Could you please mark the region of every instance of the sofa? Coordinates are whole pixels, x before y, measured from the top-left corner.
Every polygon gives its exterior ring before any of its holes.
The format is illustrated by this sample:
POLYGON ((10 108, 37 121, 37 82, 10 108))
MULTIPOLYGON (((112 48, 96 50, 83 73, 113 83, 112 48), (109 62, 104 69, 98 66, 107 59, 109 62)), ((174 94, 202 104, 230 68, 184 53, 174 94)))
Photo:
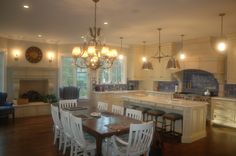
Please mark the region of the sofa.
POLYGON ((12 102, 8 102, 7 99, 7 93, 0 92, 0 118, 8 118, 10 114, 11 115, 12 115, 13 120, 15 117, 15 113, 14 109, 13 104, 12 102))

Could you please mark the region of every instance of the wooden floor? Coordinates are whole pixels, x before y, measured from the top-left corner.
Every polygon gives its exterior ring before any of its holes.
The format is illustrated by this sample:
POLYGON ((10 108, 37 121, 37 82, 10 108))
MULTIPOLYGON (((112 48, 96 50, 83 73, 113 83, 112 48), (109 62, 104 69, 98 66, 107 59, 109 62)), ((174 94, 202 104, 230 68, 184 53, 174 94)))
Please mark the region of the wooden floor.
MULTIPOLYGON (((0 120, 0 156, 62 156, 61 152, 58 152, 56 145, 53 145, 52 121, 50 116, 40 116, 42 117, 24 118, 20 119, 16 119, 14 123, 9 119, 8 121, 0 120)), ((227 128, 214 126, 215 127, 207 126, 207 137, 205 138, 190 144, 169 144, 165 143, 164 156, 236 156, 236 129, 227 128)))

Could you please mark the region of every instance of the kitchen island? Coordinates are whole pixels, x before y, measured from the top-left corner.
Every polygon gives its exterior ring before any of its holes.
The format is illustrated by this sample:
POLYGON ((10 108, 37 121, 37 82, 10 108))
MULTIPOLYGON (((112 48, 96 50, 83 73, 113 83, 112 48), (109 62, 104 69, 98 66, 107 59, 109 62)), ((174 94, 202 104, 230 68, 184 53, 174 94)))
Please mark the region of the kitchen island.
MULTIPOLYGON (((183 125, 182 143, 190 143, 206 136, 206 119, 208 102, 202 102, 180 99, 173 99, 173 93, 169 92, 148 91, 142 90, 133 90, 131 91, 112 91, 98 92, 94 92, 93 97, 94 95, 94 103, 95 105, 98 101, 102 101, 108 103, 109 107, 109 111, 111 111, 111 105, 118 105, 122 106, 129 105, 134 105, 142 107, 145 107, 153 109, 159 109, 164 111, 167 113, 171 112, 178 113, 183 115, 183 125)), ((181 123, 178 121, 176 121, 176 131, 179 132, 181 131, 181 123)))
MULTIPOLYGON (((157 96, 141 94, 135 94, 137 95, 133 95, 123 96, 124 104, 125 105, 134 105, 153 109, 157 109, 165 111, 167 113, 171 112, 178 113, 183 115, 183 126, 182 137, 181 139, 182 143, 190 143, 194 141, 198 140, 206 136, 206 121, 207 107, 208 103, 206 102, 201 102, 186 100, 170 99, 166 98, 162 98, 157 96)), ((180 132, 181 130, 181 124, 180 122, 176 122, 176 131, 180 132)))

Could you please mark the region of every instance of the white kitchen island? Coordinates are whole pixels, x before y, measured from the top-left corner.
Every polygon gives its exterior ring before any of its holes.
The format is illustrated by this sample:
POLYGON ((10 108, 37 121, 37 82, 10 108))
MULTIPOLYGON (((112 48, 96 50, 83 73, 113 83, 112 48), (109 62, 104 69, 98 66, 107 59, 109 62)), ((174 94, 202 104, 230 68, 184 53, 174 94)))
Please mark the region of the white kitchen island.
MULTIPOLYGON (((183 126, 182 137, 181 139, 182 143, 190 143, 200 139, 206 136, 206 123, 207 107, 208 103, 206 102, 201 102, 186 100, 182 100, 166 98, 161 97, 152 95, 138 94, 134 95, 123 96, 124 104, 127 105, 136 105, 141 107, 145 107, 149 108, 162 110, 166 112, 167 113, 171 112, 178 113, 183 115, 183 126)), ((176 131, 180 132, 181 130, 181 124, 180 122, 176 122, 176 131)))

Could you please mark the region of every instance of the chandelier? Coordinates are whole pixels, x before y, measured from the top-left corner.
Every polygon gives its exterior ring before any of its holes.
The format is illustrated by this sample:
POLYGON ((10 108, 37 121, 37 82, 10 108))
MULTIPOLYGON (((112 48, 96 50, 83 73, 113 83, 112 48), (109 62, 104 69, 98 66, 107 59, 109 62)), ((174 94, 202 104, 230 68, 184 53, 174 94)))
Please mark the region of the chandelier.
POLYGON ((161 45, 161 32, 162 28, 158 28, 157 31, 158 29, 158 45, 157 52, 152 56, 151 57, 149 60, 143 61, 143 64, 142 69, 147 70, 153 70, 153 65, 152 67, 151 59, 157 59, 160 63, 161 61, 161 59, 166 58, 171 58, 168 61, 166 68, 169 69, 176 69, 180 67, 179 64, 179 63, 173 56, 167 55, 163 53, 162 54, 161 45))
POLYGON ((101 67, 102 68, 106 69, 111 67, 115 59, 117 58, 118 54, 116 49, 112 49, 110 50, 105 44, 101 42, 101 28, 96 26, 97 22, 97 4, 100 0, 92 0, 95 4, 94 15, 95 13, 94 20, 94 27, 90 27, 89 30, 90 36, 88 36, 82 46, 83 47, 74 47, 72 51, 72 55, 74 60, 74 65, 80 68, 88 68, 94 70, 95 70, 101 67))

